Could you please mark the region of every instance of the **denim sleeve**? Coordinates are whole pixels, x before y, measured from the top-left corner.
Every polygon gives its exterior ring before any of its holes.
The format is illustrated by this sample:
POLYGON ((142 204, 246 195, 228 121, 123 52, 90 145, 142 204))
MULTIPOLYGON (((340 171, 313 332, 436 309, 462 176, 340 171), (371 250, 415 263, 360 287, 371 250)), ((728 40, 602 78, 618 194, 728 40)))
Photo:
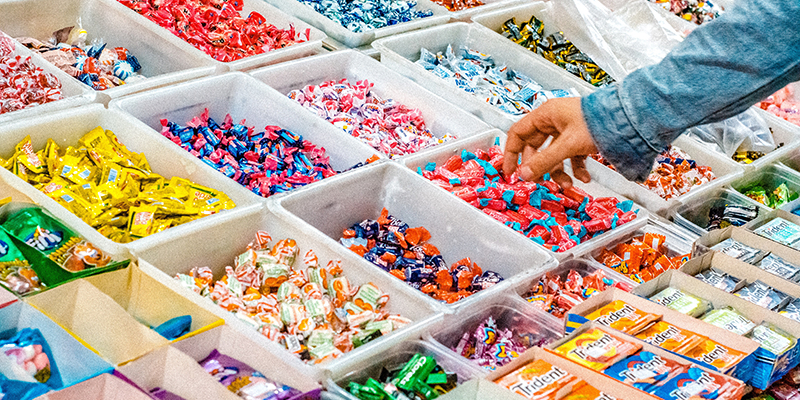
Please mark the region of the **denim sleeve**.
POLYGON ((581 107, 588 126, 598 149, 628 180, 642 181, 646 179, 651 169, 653 161, 662 149, 690 127, 720 121, 736 115, 793 81, 800 80, 800 0, 742 0, 733 8, 717 19, 698 28, 668 54, 660 63, 634 71, 616 85, 602 89, 582 99, 581 107))

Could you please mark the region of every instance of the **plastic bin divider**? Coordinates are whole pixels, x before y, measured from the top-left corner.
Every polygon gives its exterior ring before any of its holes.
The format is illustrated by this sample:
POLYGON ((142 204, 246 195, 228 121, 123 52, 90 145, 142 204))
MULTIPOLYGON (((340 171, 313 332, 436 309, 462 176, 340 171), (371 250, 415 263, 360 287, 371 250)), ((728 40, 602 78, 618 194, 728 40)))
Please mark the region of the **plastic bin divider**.
MULTIPOLYGON (((745 197, 750 204, 759 205, 772 209, 746 196, 743 191, 756 184, 760 185, 769 193, 782 183, 786 183, 787 188, 792 192, 800 194, 800 172, 794 170, 781 163, 776 163, 761 168, 730 183, 730 186, 736 191, 745 197), (766 185, 761 183, 766 181, 766 185)), ((779 208, 790 212, 797 208, 799 201, 795 200, 783 205, 779 208)))
MULTIPOLYGON (((302 59, 260 69, 250 72, 252 76, 268 85, 284 95, 295 89, 301 89, 309 85, 317 85, 325 81, 346 79, 353 84, 362 80, 367 80, 374 85, 372 93, 381 99, 392 99, 401 104, 420 110, 427 126, 435 136, 440 138, 447 134, 455 135, 459 139, 468 137, 491 128, 476 117, 447 102, 405 77, 390 69, 368 56, 353 50, 345 50, 302 59)), ((431 148, 419 151, 414 155, 426 152, 431 148)))
POLYGON ((675 223, 692 232, 698 235, 703 235, 708 231, 704 228, 708 225, 709 220, 708 216, 711 208, 729 204, 749 206, 756 206, 760 215, 770 212, 770 209, 759 203, 754 202, 745 196, 727 186, 718 188, 713 191, 698 195, 692 194, 681 200, 679 205, 671 211, 671 217, 675 223))

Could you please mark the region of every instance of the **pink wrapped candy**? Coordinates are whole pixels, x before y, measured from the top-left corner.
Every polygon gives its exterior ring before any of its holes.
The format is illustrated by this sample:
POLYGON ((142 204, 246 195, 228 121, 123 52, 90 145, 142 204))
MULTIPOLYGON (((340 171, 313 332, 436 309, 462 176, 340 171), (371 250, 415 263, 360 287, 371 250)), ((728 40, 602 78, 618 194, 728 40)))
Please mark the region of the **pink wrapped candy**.
POLYGON ((763 109, 796 125, 800 126, 800 87, 794 84, 790 84, 756 105, 763 109))
POLYGON ((15 46, 13 40, 0 31, 0 114, 19 110, 62 99, 61 84, 57 77, 44 71, 33 63, 30 57, 23 58, 19 55, 15 55, 15 46))

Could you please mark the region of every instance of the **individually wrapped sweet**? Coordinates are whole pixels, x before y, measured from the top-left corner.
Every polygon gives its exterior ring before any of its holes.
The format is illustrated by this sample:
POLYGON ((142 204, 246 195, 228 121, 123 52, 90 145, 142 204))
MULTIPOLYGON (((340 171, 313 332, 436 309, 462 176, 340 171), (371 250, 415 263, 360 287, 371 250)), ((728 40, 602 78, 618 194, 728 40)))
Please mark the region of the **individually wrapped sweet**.
POLYGON ((589 320, 622 332, 632 335, 636 335, 654 322, 661 318, 660 315, 644 312, 621 300, 616 300, 584 316, 589 320))
POLYGON ((458 383, 458 374, 447 372, 432 356, 416 353, 406 363, 396 366, 392 365, 384 366, 378 379, 371 377, 362 384, 352 381, 348 383, 347 389, 352 395, 361 400, 390 399, 433 399, 448 392, 456 387, 458 383))
POLYGON ((524 397, 532 400, 559 399, 564 395, 571 392, 573 387, 581 382, 578 378, 559 367, 542 360, 534 360, 504 376, 495 380, 497 384, 508 389, 513 392, 524 397))
POLYGON ((157 387, 150 390, 149 395, 154 398, 160 400, 187 400, 165 389, 157 387))
POLYGON ((434 12, 429 9, 419 9, 415 0, 369 0, 361 1, 339 0, 330 1, 320 0, 297 0, 302 4, 312 8, 317 12, 355 33, 367 32, 389 26, 432 16, 434 12))
POLYGON ((63 384, 61 376, 48 343, 40 331, 34 328, 23 328, 18 331, 10 338, 0 341, 0 377, 9 380, 44 384, 53 389, 61 388, 63 384))
POLYGON ((13 78, 0 80, 0 114, 16 111, 63 99, 62 86, 60 81, 55 75, 44 72, 41 67, 35 65, 30 57, 23 57, 17 53, 13 39, 0 30, 0 68, 3 72, 3 76, 13 78))
POLYGON ((751 331, 756 325, 753 321, 743 315, 732 307, 731 306, 710 311, 703 316, 701 320, 708 323, 725 329, 740 335, 745 335, 751 331))
POLYGON ((743 287, 733 294, 737 296, 770 310, 776 310, 784 306, 787 302, 791 300, 790 296, 771 287, 762 281, 757 280, 743 287))
POLYGON ((669 287, 650 297, 650 300, 666 307, 685 314, 696 317, 706 312, 710 307, 709 302, 705 300, 691 295, 677 288, 669 287))
POLYGON ((42 290, 46 287, 45 286, 30 265, 28 261, 20 251, 12 240, 4 230, 0 229, 0 284, 12 292, 18 295, 24 295, 42 290))
POLYGON ((747 263, 752 263, 756 262, 766 255, 767 252, 746 245, 731 238, 729 238, 711 247, 711 250, 717 251, 747 263))
POLYGON ((485 369, 493 370, 507 364, 524 352, 527 348, 535 346, 542 346, 550 342, 553 338, 546 335, 539 335, 535 332, 527 333, 523 336, 517 334, 510 328, 498 326, 496 320, 490 316, 471 331, 465 331, 461 339, 452 350, 462 356, 475 362, 485 369))
POLYGON ((798 198, 799 194, 788 188, 785 182, 783 182, 773 189, 769 189, 759 184, 741 190, 742 193, 754 200, 770 208, 778 208, 798 198))
POLYGON ((771 352, 777 356, 779 356, 795 346, 797 339, 779 328, 768 323, 762 323, 754 328, 750 333, 748 337, 758 342, 761 347, 771 352))
POLYGON ((694 277, 708 284, 723 290, 731 294, 736 288, 741 279, 735 277, 712 267, 695 275, 694 277))
POLYGON ((199 364, 217 381, 244 400, 278 400, 287 399, 300 394, 300 391, 283 384, 273 381, 243 362, 223 354, 215 349, 199 364))
POLYGON ((561 319, 571 308, 592 296, 601 292, 610 287, 616 287, 629 292, 632 287, 626 283, 616 282, 612 279, 607 277, 603 270, 598 269, 589 274, 585 275, 575 270, 570 270, 564 278, 548 272, 532 285, 531 289, 522 296, 531 304, 561 319))
POLYGON ((796 84, 790 84, 769 96, 768 98, 757 104, 757 106, 800 127, 800 98, 798 98, 798 85, 796 84))
POLYGON ((175 340, 187 334, 191 331, 192 319, 191 315, 182 315, 168 320, 156 327, 151 328, 168 340, 175 340))
POLYGON ((770 253, 759 262, 756 266, 763 270, 771 273, 785 279, 792 281, 797 281, 798 277, 798 272, 800 272, 800 266, 792 264, 772 253, 770 253))
POLYGON ((675 146, 671 146, 663 151, 654 161, 654 165, 651 173, 642 185, 662 198, 666 200, 683 195, 698 186, 716 179, 711 167, 700 165, 681 149, 675 146))
POLYGON ((653 232, 646 232, 642 235, 635 237, 623 243, 618 243, 613 251, 609 249, 603 249, 598 256, 598 261, 640 283, 650 281, 670 269, 678 269, 691 258, 691 254, 668 257, 669 251, 666 245, 667 238, 665 235, 653 232))
POLYGON ((708 218, 709 222, 705 229, 709 231, 725 228, 729 226, 741 226, 753 220, 758 216, 759 210, 758 206, 750 206, 734 204, 723 204, 725 205, 710 208, 708 218))
POLYGON ((683 19, 699 25, 717 18, 724 12, 724 8, 711 1, 695 0, 649 0, 660 5, 666 10, 673 13, 683 19))
POLYGON ((555 353, 576 363, 597 371, 601 371, 625 358, 630 355, 635 354, 642 346, 635 342, 626 340, 619 336, 613 335, 603 330, 597 328, 593 328, 577 335, 573 338, 554 349, 555 353))
POLYGON ((473 8, 481 6, 486 4, 480 0, 431 0, 438 4, 447 8, 447 10, 452 12, 464 10, 473 8))
POLYGON ((765 224, 755 229, 753 232, 763 237, 796 249, 800 249, 800 226, 780 217, 778 217, 771 220, 765 224))

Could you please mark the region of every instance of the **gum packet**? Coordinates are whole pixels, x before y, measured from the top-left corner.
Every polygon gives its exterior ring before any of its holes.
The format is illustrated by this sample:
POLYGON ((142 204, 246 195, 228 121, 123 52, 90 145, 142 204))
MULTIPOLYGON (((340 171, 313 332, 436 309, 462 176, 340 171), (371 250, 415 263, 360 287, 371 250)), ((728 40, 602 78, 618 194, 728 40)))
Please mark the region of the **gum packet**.
POLYGON ((502 377, 495 380, 495 383, 529 399, 535 400, 560 399, 565 393, 569 393, 572 389, 580 380, 559 367, 550 364, 542 360, 535 360, 502 377))
POLYGON ((761 347, 771 352, 777 356, 779 356, 795 346, 796 342, 796 338, 776 327, 767 323, 762 323, 754 328, 748 337, 759 343, 761 347))
POLYGON ((747 263, 752 263, 758 261, 767 252, 753 248, 731 238, 729 238, 711 247, 711 250, 717 251, 747 263))
POLYGON ((771 310, 775 310, 780 308, 789 301, 792 300, 790 296, 773 288, 766 284, 758 280, 751 283, 734 293, 737 296, 768 309, 771 310))
POLYGON ((647 313, 632 306, 621 300, 616 300, 587 315, 586 318, 600 324, 630 335, 636 335, 652 323, 662 317, 656 314, 647 313))
POLYGON ((695 275, 694 277, 708 284, 723 290, 729 293, 733 292, 740 281, 741 280, 728 274, 712 267, 695 275))
POLYGON ((680 328, 672 324, 662 321, 653 324, 635 337, 668 351, 683 354, 707 340, 707 338, 685 329, 680 328))
POLYGON ((554 349, 554 352, 576 363, 597 371, 601 371, 628 356, 635 353, 641 348, 640 344, 622 339, 597 328, 594 328, 580 334, 571 340, 554 349))
POLYGON ((651 297, 650 300, 666 307, 690 316, 696 317, 706 312, 710 307, 709 303, 705 300, 696 297, 676 288, 668 287, 651 297))
POLYGON ((756 325, 755 323, 731 307, 724 307, 726 308, 716 309, 709 312, 700 319, 711 324, 725 329, 740 335, 744 335, 750 332, 756 325))
POLYGON ((763 270, 778 276, 784 279, 796 282, 798 278, 798 272, 800 272, 800 267, 790 263, 771 253, 763 258, 756 266, 763 270))
POLYGON ((795 248, 800 248, 800 226, 782 218, 777 217, 767 223, 756 229, 753 232, 761 236, 776 242, 795 248))

